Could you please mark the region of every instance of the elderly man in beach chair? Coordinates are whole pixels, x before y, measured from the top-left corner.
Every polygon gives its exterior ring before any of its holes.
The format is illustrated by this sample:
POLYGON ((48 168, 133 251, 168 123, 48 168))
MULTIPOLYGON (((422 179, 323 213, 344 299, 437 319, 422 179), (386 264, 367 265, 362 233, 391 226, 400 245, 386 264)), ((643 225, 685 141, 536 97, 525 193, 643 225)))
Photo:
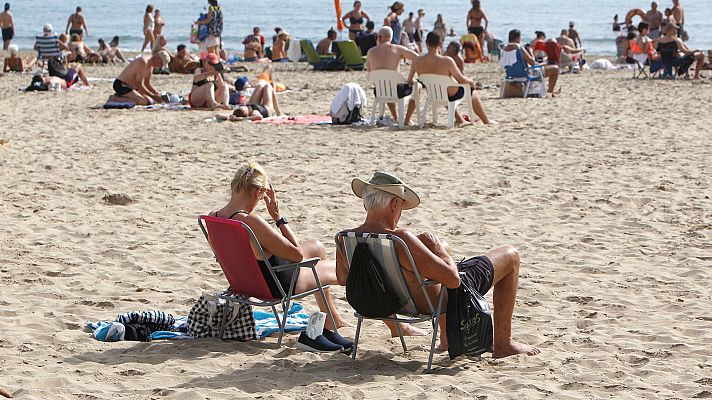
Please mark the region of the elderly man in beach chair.
MULTIPOLYGON (((368 182, 358 179, 352 180, 352 191, 363 200, 366 216, 363 224, 346 232, 381 234, 390 234, 399 238, 405 243, 415 265, 411 266, 405 249, 397 248, 398 262, 410 291, 414 293, 416 306, 421 313, 428 313, 425 294, 419 288, 418 277, 439 282, 426 291, 431 303, 437 304, 442 289, 459 287, 462 279, 467 281, 483 295, 494 287, 494 333, 493 358, 501 358, 517 354, 535 355, 541 353, 538 348, 514 341, 512 337, 512 318, 519 278, 520 258, 518 251, 513 246, 503 246, 490 251, 466 266, 455 264, 448 244, 429 232, 417 234, 397 226, 403 211, 417 207, 420 202, 419 196, 406 184, 394 175, 379 171, 368 182)), ((349 264, 340 247, 336 259, 336 273, 339 284, 346 285, 349 272, 349 264)), ((398 328, 404 336, 423 334, 410 325, 399 326, 392 322, 387 322, 393 337, 398 336, 398 328)), ((445 315, 440 320, 440 349, 445 350, 448 346, 445 328, 445 315)))
MULTIPOLYGON (((503 49, 502 56, 499 63, 506 69, 522 62, 526 66, 535 66, 536 62, 534 56, 528 48, 522 48, 520 43, 521 41, 521 31, 514 29, 508 33, 509 43, 503 49)), ((554 91, 559 75, 559 67, 556 65, 547 65, 539 67, 543 69, 544 77, 549 79, 547 92, 553 97, 559 94, 554 91)))
MULTIPOLYGON (((366 67, 369 72, 379 70, 390 70, 400 72, 400 63, 403 58, 412 61, 417 57, 418 54, 404 46, 391 44, 393 34, 393 30, 389 27, 383 26, 378 33, 378 44, 369 50, 367 54, 366 67)), ((409 124, 411 116, 415 110, 415 101, 410 101, 407 109, 404 124, 409 124)), ((398 117, 394 103, 387 103, 389 109, 394 119, 398 121, 398 117)), ((412 93, 413 88, 411 87, 401 93, 404 95, 399 98, 404 97, 412 93)))

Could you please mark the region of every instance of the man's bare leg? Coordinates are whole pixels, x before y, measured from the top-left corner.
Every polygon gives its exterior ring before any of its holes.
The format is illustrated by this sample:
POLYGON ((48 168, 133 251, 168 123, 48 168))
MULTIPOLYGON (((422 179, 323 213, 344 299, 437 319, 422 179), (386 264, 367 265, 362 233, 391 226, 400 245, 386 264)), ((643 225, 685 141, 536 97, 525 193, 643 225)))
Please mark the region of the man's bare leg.
POLYGON ((110 96, 108 100, 110 102, 131 102, 137 105, 148 105, 152 104, 152 101, 134 90, 131 92, 123 96, 119 96, 115 94, 110 96))
POLYGON ((410 100, 408 104, 404 125, 410 125, 410 121, 412 116, 415 111, 416 107, 415 102, 414 100, 410 100))
POLYGON ((77 66, 77 72, 78 76, 82 82, 85 86, 91 86, 86 75, 85 71, 79 66, 77 66))
POLYGON ((395 103, 387 103, 388 108, 394 120, 398 120, 397 112, 396 110, 395 103))
MULTIPOLYGON (((338 284, 335 268, 335 261, 326 260, 326 254, 324 246, 320 241, 312 241, 301 242, 304 252, 304 258, 310 258, 317 257, 322 260, 317 263, 316 270, 321 285, 329 285, 338 284)), ((329 289, 325 287, 324 292, 326 299, 326 304, 319 293, 315 293, 314 295, 320 310, 323 312, 330 310, 338 328, 351 326, 337 311, 330 293, 329 289)), ((301 293, 318 287, 311 268, 301 268, 295 287, 295 293, 301 293)), ((325 324, 325 328, 332 330, 334 329, 331 319, 327 317, 325 324)))
POLYGON ((489 124, 490 122, 487 116, 482 103, 479 97, 476 93, 472 92, 472 107, 474 112, 483 123, 484 124, 489 124))
MULTIPOLYGON (((424 336, 428 334, 427 331, 409 324, 404 323, 400 323, 400 328, 403 336, 424 336)), ((391 337, 399 337, 398 332, 396 327, 396 323, 391 321, 384 321, 385 325, 389 328, 391 333, 391 337)))
POLYGON ((705 58, 703 53, 699 52, 701 53, 694 53, 695 59, 696 61, 694 78, 692 79, 698 80, 700 77, 700 73, 703 67, 705 58))
POLYGON ((494 314, 494 331, 493 358, 501 358, 518 354, 535 355, 541 353, 538 348, 514 341, 511 337, 511 326, 518 285, 520 262, 519 252, 513 246, 504 246, 491 251, 486 254, 494 266, 494 278, 493 282, 494 290, 493 296, 494 314))

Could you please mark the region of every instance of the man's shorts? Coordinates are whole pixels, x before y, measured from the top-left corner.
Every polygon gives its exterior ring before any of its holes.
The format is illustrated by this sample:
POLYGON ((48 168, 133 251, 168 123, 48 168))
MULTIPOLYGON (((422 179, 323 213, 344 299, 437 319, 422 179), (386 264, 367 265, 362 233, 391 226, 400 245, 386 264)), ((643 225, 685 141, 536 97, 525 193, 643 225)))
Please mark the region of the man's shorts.
POLYGON ((3 41, 7 41, 12 40, 14 36, 14 32, 12 28, 10 27, 6 28, 3 28, 2 31, 2 35, 3 41))
POLYGON ((117 96, 124 96, 130 93, 134 90, 132 87, 120 80, 116 78, 113 84, 113 88, 117 96))
POLYGON ((494 268, 492 262, 485 256, 479 256, 464 260, 457 264, 459 272, 464 272, 464 275, 461 275, 461 280, 479 292, 483 296, 487 293, 492 286, 494 278, 494 268))
MULTIPOLYGON (((448 96, 448 100, 451 102, 459 100, 463 98, 465 94, 465 91, 463 87, 459 87, 457 92, 451 96, 448 96)), ((475 92, 473 91, 475 90, 471 88, 471 93, 475 92)))

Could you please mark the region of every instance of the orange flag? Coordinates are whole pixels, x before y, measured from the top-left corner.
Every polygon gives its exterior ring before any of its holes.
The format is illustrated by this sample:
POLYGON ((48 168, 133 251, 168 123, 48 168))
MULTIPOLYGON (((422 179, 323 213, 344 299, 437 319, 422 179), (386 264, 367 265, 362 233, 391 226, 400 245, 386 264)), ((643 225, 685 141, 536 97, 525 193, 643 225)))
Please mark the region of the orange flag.
POLYGON ((342 16, 342 11, 340 3, 340 0, 334 0, 335 9, 337 18, 337 30, 342 31, 345 27, 343 22, 341 18, 342 16))

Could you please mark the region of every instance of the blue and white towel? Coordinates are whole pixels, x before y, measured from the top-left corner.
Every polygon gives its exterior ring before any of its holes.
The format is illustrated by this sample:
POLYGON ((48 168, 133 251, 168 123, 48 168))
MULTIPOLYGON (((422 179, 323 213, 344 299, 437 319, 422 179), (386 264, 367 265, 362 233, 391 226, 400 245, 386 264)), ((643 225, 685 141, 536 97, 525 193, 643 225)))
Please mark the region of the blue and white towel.
MULTIPOLYGON (((255 321, 257 337, 264 338, 274 333, 279 332, 279 325, 272 312, 267 312, 258 310, 254 310, 253 313, 255 321)), ((309 314, 302 312, 304 308, 300 303, 294 302, 289 309, 285 328, 285 332, 305 331, 307 327, 309 318, 309 314)), ((279 314, 280 320, 283 318, 283 314, 279 314)))
POLYGON ((124 333, 125 329, 124 325, 121 321, 128 323, 141 323, 136 321, 147 318, 150 319, 155 317, 159 319, 153 319, 154 322, 162 320, 170 323, 170 325, 164 324, 160 327, 164 329, 153 331, 150 336, 151 340, 168 339, 178 340, 185 339, 193 339, 187 332, 187 317, 182 317, 174 318, 172 315, 158 311, 150 312, 132 312, 118 315, 116 320, 112 321, 88 321, 86 325, 92 332, 93 337, 98 340, 107 342, 120 341, 124 340, 124 333))

